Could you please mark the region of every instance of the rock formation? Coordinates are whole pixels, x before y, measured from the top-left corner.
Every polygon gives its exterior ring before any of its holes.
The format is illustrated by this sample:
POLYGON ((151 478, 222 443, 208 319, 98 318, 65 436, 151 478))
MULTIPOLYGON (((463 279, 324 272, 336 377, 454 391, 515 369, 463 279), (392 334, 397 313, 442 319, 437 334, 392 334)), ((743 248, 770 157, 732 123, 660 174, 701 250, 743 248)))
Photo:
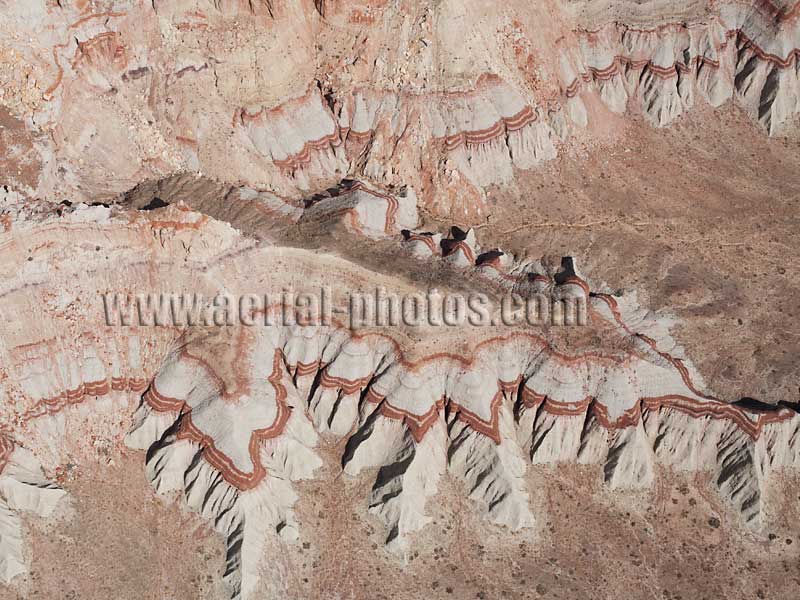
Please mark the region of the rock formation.
POLYGON ((8 28, 3 38, 5 103, 34 129, 53 133, 34 140, 39 163, 57 161, 61 169, 43 169, 40 179, 17 185, 41 197, 93 201, 111 197, 147 179, 195 169, 229 182, 246 181, 288 195, 312 192, 349 173, 386 185, 411 184, 431 209, 463 219, 485 214, 485 186, 513 180, 515 169, 530 169, 556 156, 559 147, 602 127, 607 113, 639 109, 657 127, 669 124, 700 101, 716 107, 733 98, 772 134, 786 129, 798 111, 798 13, 796 7, 735 1, 687 7, 673 16, 655 17, 637 6, 614 7, 578 2, 563 6, 511 6, 501 12, 468 11, 461 17, 458 1, 437 7, 371 7, 368 18, 360 7, 336 4, 322 12, 304 2, 282 2, 265 11, 246 2, 121 4, 102 8, 91 3, 38 3, 5 9, 8 28), (467 43, 454 31, 473 31, 473 43, 467 43), (400 45, 389 51, 382 41, 389 36, 400 45), (238 31, 241 23, 252 23, 245 37, 238 31), (91 111, 97 119, 82 120, 91 111))
MULTIPOLYGON (((524 476, 527 464, 598 464, 612 489, 652 486, 657 465, 710 473, 721 496, 752 526, 760 525, 764 485, 773 467, 795 467, 800 459, 800 416, 794 407, 730 403, 714 398, 669 333, 670 323, 639 307, 631 297, 611 294, 589 284, 569 256, 552 268, 519 266, 496 255, 479 262, 474 232, 455 229, 437 251, 449 271, 488 270, 505 276, 477 278, 479 289, 491 294, 508 288, 558 301, 580 299, 589 315, 588 329, 602 341, 565 341, 562 330, 531 331, 525 324, 445 327, 430 325, 352 330, 340 324, 260 322, 278 307, 265 306, 248 325, 201 321, 195 326, 147 326, 139 320, 147 307, 136 299, 137 290, 229 292, 238 298, 262 285, 277 289, 326 284, 330 272, 338 273, 334 302, 342 303, 345 291, 377 283, 413 292, 413 285, 341 259, 252 239, 179 203, 136 213, 125 209, 77 206, 15 222, 4 242, 4 308, 37 307, 37 322, 21 321, 3 336, 4 416, 8 516, 3 558, 9 578, 21 570, 19 531, 11 510, 32 510, 46 515, 63 492, 45 481, 27 447, 50 447, 48 455, 57 463, 70 412, 85 415, 107 396, 126 406, 140 401, 126 444, 147 451, 147 474, 159 494, 176 492, 228 539, 226 577, 233 596, 248 597, 257 586, 263 541, 270 530, 289 540, 297 537, 292 481, 313 477, 321 462, 316 450, 319 431, 348 439, 342 462, 346 474, 377 468, 370 508, 386 523, 388 545, 402 554, 408 549, 408 535, 429 523, 427 507, 445 471, 460 479, 491 520, 512 530, 531 526, 535 518, 524 476), (98 288, 118 303, 84 302, 98 288)), ((386 207, 397 207, 395 197, 356 189, 314 201, 300 218, 326 218, 333 222, 343 210, 355 210, 362 226, 348 228, 347 237, 390 231, 386 207)), ((398 250, 426 234, 392 235, 398 250)))
POLYGON ((532 187, 518 197, 527 173, 606 144, 614 123, 676 124, 699 105, 737 104, 767 136, 793 135, 800 106, 799 6, 731 0, 674 7, 581 2, 468 6, 463 3, 262 2, 183 0, 176 2, 39 2, 2 4, 6 26, 0 34, 0 104, 6 177, 0 197, 0 577, 8 583, 29 569, 22 515, 49 517, 68 512, 70 496, 58 469, 103 439, 117 452, 136 450, 154 492, 197 513, 226 539, 224 578, 230 598, 260 598, 270 535, 295 544, 307 525, 295 512, 305 482, 320 477, 332 448, 343 477, 370 480, 367 508, 381 523, 390 561, 409 561, 441 498, 444 479, 453 479, 482 518, 503 528, 509 538, 536 527, 540 514, 529 479, 536 465, 585 465, 612 491, 653 490, 665 470, 705 474, 739 526, 764 534, 771 477, 800 467, 800 416, 796 397, 724 397, 690 358, 690 344, 669 306, 593 274, 593 267, 616 248, 568 233, 520 246, 513 233, 548 223, 496 224, 497 201, 520 200, 517 218, 545 199, 532 187), (398 299, 352 322, 355 296, 372 293, 398 299), (433 297, 455 299, 410 324, 404 300, 429 301, 433 297), (322 305, 295 300, 310 291, 322 305), (400 322, 382 323, 384 307, 400 322))

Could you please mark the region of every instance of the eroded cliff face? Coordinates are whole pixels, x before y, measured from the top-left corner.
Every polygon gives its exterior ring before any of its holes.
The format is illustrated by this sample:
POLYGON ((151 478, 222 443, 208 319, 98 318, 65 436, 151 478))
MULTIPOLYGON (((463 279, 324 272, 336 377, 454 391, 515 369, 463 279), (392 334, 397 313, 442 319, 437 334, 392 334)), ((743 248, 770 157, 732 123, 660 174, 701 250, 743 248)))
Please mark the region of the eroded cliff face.
MULTIPOLYGON (((398 214, 416 223, 416 198, 406 190, 399 194, 351 183, 303 208, 283 209, 274 196, 240 188, 216 197, 230 199, 223 212, 257 227, 266 237, 259 241, 181 203, 139 209, 80 205, 16 217, 3 242, 3 305, 9 324, 2 337, 4 480, 8 489, 2 550, 8 579, 25 570, 18 511, 49 514, 65 492, 45 478, 83 443, 100 436, 146 451, 146 475, 160 494, 176 496, 211 522, 227 541, 225 577, 231 597, 251 597, 260 586, 265 546, 270 535, 296 541, 301 527, 292 510, 298 497, 293 482, 312 478, 324 462, 318 453, 320 435, 345 439, 340 460, 346 476, 377 470, 369 501, 370 510, 385 523, 387 548, 401 558, 409 555, 409 535, 430 524, 429 507, 445 472, 460 481, 486 519, 514 531, 533 527, 537 517, 525 476, 530 464, 594 464, 610 489, 650 488, 660 467, 711 474, 712 485, 745 527, 762 527, 766 486, 774 469, 795 468, 800 460, 800 417, 794 405, 732 402, 714 397, 670 333, 672 319, 638 306, 634 296, 615 293, 580 272, 574 260, 518 258, 501 250, 481 251, 473 230, 436 233, 397 230, 398 214), (237 299, 262 290, 315 289, 333 285, 331 304, 342 307, 349 291, 378 286, 409 295, 421 290, 406 276, 424 265, 438 269, 442 293, 453 287, 498 296, 510 290, 525 298, 543 297, 562 307, 553 326, 503 325, 443 327, 434 325, 351 328, 339 323, 242 324, 141 321, 143 308, 134 302, 136 293, 205 294, 206 299, 223 290, 237 299), (286 241, 301 223, 329 234, 339 227, 346 244, 386 244, 380 252, 406 255, 389 274, 286 241), (583 315, 568 316, 568 307, 581 307, 583 315)), ((139 203, 147 190, 218 190, 203 180, 185 178, 137 188, 126 200, 139 203)), ((267 305, 258 320, 279 308, 267 305)))
MULTIPOLYGON (((223 595, 234 599, 297 594, 305 587, 270 564, 270 554, 310 536, 307 503, 318 501, 308 492, 337 478, 368 483, 357 500, 379 527, 389 565, 409 565, 441 519, 468 509, 511 545, 541 532, 557 510, 541 501, 542 464, 569 479, 580 471, 625 507, 656 497, 673 474, 689 474, 723 506, 734 539, 763 539, 788 500, 774 493, 800 465, 800 424, 792 274, 800 261, 793 238, 798 205, 796 118, 800 105, 797 6, 750 2, 609 4, 548 2, 474 6, 463 2, 41 2, 0 4, 7 26, 0 34, 0 159, 7 168, 0 204, 0 579, 18 582, 32 561, 26 513, 51 519, 69 514, 71 469, 91 456, 109 462, 133 452, 157 494, 197 513, 225 539, 223 595), (348 323, 352 294, 386 289, 402 297, 430 297, 432 290, 488 301, 482 322, 348 323), (779 197, 755 202, 733 183, 683 199, 683 147, 695 149, 694 168, 711 181, 715 165, 755 156, 768 143, 770 170, 763 183, 779 197), (217 320, 212 298, 259 298, 284 291, 322 291, 332 319, 318 320, 270 301, 245 311, 248 323, 217 320), (656 164, 619 162, 644 131, 675 126, 689 132, 655 147, 656 164), (703 141, 697 118, 717 123, 743 111, 747 121, 728 123, 736 150, 703 141), (549 310, 540 322, 504 322, 502 301, 510 296, 549 310), (588 177, 609 178, 609 204, 593 213, 588 177), (756 325, 726 322, 721 313, 737 304, 750 307, 756 325), (675 226, 674 210, 697 214, 697 240, 675 226), (731 348, 739 326, 742 341, 763 335, 768 350, 731 348), (655 202, 642 201, 625 186, 640 180, 655 188, 655 202), (749 288, 745 280, 766 275, 780 281, 749 288), (772 234, 767 243, 753 233, 761 221, 772 234), (738 225, 718 216, 745 208, 738 225), (701 243, 689 265, 685 246, 701 243), (624 274, 602 267, 628 261, 624 274), (663 253, 668 267, 648 272, 663 253), (719 372, 740 374, 721 385, 719 372)), ((757 167, 724 165, 723 173, 757 167)))
POLYGON ((486 186, 511 182, 517 169, 528 170, 605 131, 611 114, 641 114, 656 127, 668 125, 700 102, 716 107, 731 100, 744 108, 771 135, 787 130, 798 111, 798 14, 795 6, 766 3, 730 2, 672 7, 655 3, 622 7, 552 3, 476 7, 453 0, 442 3, 363 4, 334 2, 323 7, 308 2, 46 3, 11 3, 3 9, 9 24, 2 38, 4 102, 38 134, 32 142, 45 166, 37 180, 19 179, 26 193, 46 198, 62 196, 93 201, 119 194, 145 179, 198 170, 227 182, 264 187, 285 195, 308 194, 348 176, 366 177, 383 185, 411 184, 429 208, 464 222, 486 217, 486 186))

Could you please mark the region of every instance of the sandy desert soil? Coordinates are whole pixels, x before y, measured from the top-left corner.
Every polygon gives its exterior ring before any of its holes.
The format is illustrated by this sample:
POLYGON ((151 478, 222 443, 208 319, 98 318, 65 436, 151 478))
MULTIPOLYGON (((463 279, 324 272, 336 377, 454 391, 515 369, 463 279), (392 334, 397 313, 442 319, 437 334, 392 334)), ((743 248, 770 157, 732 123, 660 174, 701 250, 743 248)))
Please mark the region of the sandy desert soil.
POLYGON ((181 511, 177 505, 156 497, 144 475, 140 452, 116 453, 112 464, 86 462, 76 466, 64 465, 63 472, 68 473, 63 484, 74 500, 60 516, 47 522, 32 518, 25 520, 25 534, 31 557, 30 573, 21 580, 14 582, 14 589, 4 586, 0 587, 0 599, 19 600, 31 598, 77 600, 109 599, 130 600, 176 600, 192 598, 223 598, 220 581, 225 545, 195 514, 181 511))

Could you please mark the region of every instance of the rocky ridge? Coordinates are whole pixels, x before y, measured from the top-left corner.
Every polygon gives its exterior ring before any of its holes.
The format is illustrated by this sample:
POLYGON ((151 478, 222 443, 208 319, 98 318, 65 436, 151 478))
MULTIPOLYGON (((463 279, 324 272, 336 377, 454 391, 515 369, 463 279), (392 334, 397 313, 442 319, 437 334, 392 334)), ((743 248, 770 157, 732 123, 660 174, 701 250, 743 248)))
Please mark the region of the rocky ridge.
MULTIPOLYGON (((263 538, 270 530, 291 541, 299 529, 291 509, 297 497, 291 482, 312 477, 322 462, 315 452, 320 434, 347 438, 341 465, 348 476, 376 469, 370 509, 386 523, 388 548, 404 556, 412 533, 427 524, 426 508, 444 472, 459 479, 491 520, 512 530, 531 526, 535 517, 523 477, 527 464, 595 463, 611 488, 643 488, 653 484, 657 464, 681 470, 710 472, 717 491, 750 527, 760 527, 764 492, 771 470, 798 466, 800 417, 795 406, 723 401, 713 397, 669 333, 671 320, 638 307, 634 296, 612 294, 580 273, 571 258, 560 262, 519 260, 498 250, 481 253, 472 231, 456 230, 420 261, 440 260, 453 272, 474 271, 483 289, 551 295, 554 300, 585 303, 590 327, 552 327, 536 332, 525 326, 349 330, 339 325, 199 327, 104 326, 101 302, 84 302, 99 290, 128 294, 141 289, 246 292, 259 285, 278 288, 323 285, 330 270, 339 273, 336 302, 348 291, 378 282, 397 290, 415 291, 413 285, 337 258, 242 236, 229 226, 179 204, 134 212, 103 207, 62 207, 61 214, 19 219, 5 237, 3 306, 7 312, 33 306, 42 317, 35 325, 23 320, 3 335, 4 438, 7 465, 0 476, 25 493, 7 495, 4 527, 19 532, 15 510, 31 510, 47 515, 62 492, 40 474, 36 459, 52 470, 76 430, 120 437, 138 402, 126 444, 147 451, 146 473, 159 493, 177 493, 228 539, 226 577, 232 597, 249 597, 258 584, 263 538), (76 246, 62 233, 80 229, 82 242, 76 246), (73 281, 67 293, 60 284, 66 277, 73 281)), ((342 194, 325 194, 304 210, 335 218, 339 211, 314 208, 359 195, 368 221, 385 222, 387 205, 409 214, 414 194, 368 193, 358 184, 342 194)), ((23 569, 18 533, 3 537, 3 554, 9 578, 23 569)), ((399 247, 426 233, 390 236, 399 247)), ((346 226, 347 237, 364 235, 363 229, 346 226)))
POLYGON ((716 107, 733 99, 772 135, 791 130, 799 107, 797 6, 732 1, 690 7, 675 21, 645 7, 621 9, 572 3, 523 9, 513 4, 498 13, 469 12, 460 28, 473 31, 474 45, 455 38, 450 24, 461 9, 454 0, 435 9, 424 4, 399 17, 397 8, 337 4, 322 11, 304 2, 281 3, 264 12, 250 3, 209 4, 190 2, 129 6, 117 3, 102 10, 66 5, 9 9, 10 28, 2 44, 11 57, 23 57, 30 67, 25 86, 16 81, 24 75, 9 61, 3 87, 21 92, 6 99, 15 114, 40 135, 33 144, 41 162, 53 157, 60 167, 43 173, 35 183, 18 181, 24 193, 55 200, 66 193, 74 200, 97 201, 126 191, 142 181, 193 169, 232 184, 245 184, 297 199, 346 177, 366 178, 384 186, 411 184, 426 207, 464 223, 486 216, 486 187, 512 183, 515 171, 531 169, 564 151, 603 135, 612 114, 642 114, 655 126, 667 126, 700 101, 716 107), (258 68, 252 71, 246 54, 252 46, 285 53, 282 61, 257 56, 258 68), (380 40, 399 39, 399 48, 390 51, 380 40), (88 123, 82 119, 87 110, 103 117, 88 123))

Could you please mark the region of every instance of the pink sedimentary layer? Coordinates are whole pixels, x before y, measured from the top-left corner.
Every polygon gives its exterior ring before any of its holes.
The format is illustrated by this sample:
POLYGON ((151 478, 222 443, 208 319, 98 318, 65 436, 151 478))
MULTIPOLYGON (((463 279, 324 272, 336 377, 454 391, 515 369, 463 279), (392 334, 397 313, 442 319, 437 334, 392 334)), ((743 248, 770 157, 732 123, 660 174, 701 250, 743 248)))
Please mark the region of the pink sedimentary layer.
POLYGON ((64 391, 55 396, 41 399, 36 402, 34 406, 27 410, 20 418, 23 422, 40 417, 54 414, 68 406, 81 403, 88 396, 103 396, 112 392, 125 392, 142 393, 147 387, 146 379, 138 377, 113 377, 91 382, 85 382, 73 389, 64 391))
MULTIPOLYGON (((282 159, 273 161, 279 168, 290 172, 309 165, 314 152, 325 151, 352 142, 360 147, 376 133, 375 127, 360 132, 347 125, 341 125, 336 116, 324 107, 332 122, 333 132, 315 139, 306 141, 300 150, 282 159)), ((502 116, 492 124, 482 129, 466 130, 438 137, 434 136, 430 139, 443 143, 447 151, 452 151, 464 145, 475 146, 486 144, 509 133, 521 130, 538 119, 534 107, 525 104, 514 115, 502 116)), ((237 110, 233 117, 233 125, 245 125, 269 117, 289 117, 300 104, 316 101, 313 97, 321 92, 313 85, 302 97, 295 99, 269 110, 264 109, 251 113, 243 109, 237 110)), ((499 77, 489 74, 483 74, 478 80, 473 91, 467 92, 450 92, 430 95, 433 102, 443 99, 464 98, 468 103, 471 96, 478 93, 484 93, 492 87, 499 87, 504 85, 499 77)), ((425 97, 420 95, 404 94, 410 105, 418 105, 425 102, 425 97)))
POLYGON ((154 410, 160 412, 172 412, 182 415, 177 435, 178 439, 186 439, 199 445, 202 449, 204 459, 213 467, 232 485, 241 490, 253 489, 265 477, 267 472, 260 459, 260 448, 263 441, 277 436, 282 432, 290 414, 290 410, 286 403, 287 390, 281 381, 283 373, 283 354, 278 350, 273 357, 273 370, 268 379, 275 392, 275 401, 277 412, 274 422, 269 427, 253 430, 247 447, 254 467, 253 472, 245 472, 237 468, 232 460, 224 453, 217 448, 214 439, 199 429, 192 421, 191 412, 185 401, 162 395, 157 389, 154 381, 143 396, 143 401, 154 410))
MULTIPOLYGON (((416 441, 420 441, 445 409, 472 428, 500 444, 501 440, 498 422, 500 405, 504 397, 519 392, 519 400, 526 405, 557 416, 593 415, 602 427, 610 430, 626 428, 637 424, 646 412, 653 412, 663 408, 678 411, 693 417, 730 420, 750 438, 757 439, 766 425, 791 419, 795 412, 785 408, 768 411, 751 410, 723 402, 700 391, 683 360, 659 349, 655 340, 633 331, 623 319, 616 299, 609 295, 597 293, 592 296, 607 305, 617 325, 628 335, 640 340, 671 365, 685 386, 686 392, 636 398, 621 415, 611 419, 607 407, 590 395, 576 402, 558 401, 523 383, 523 373, 507 381, 498 379, 489 404, 488 420, 444 394, 421 414, 417 414, 397 405, 375 389, 376 373, 372 372, 353 378, 331 374, 331 366, 320 361, 290 363, 281 350, 276 350, 270 382, 275 390, 279 414, 268 428, 253 432, 248 447, 254 469, 249 473, 236 468, 231 460, 215 446, 214 440, 196 427, 184 401, 162 396, 153 382, 143 399, 155 410, 183 414, 178 438, 190 440, 200 445, 210 464, 220 471, 229 483, 241 489, 251 489, 265 476, 266 470, 260 462, 259 447, 262 441, 280 435, 288 418, 289 410, 285 403, 286 391, 280 382, 283 365, 295 377, 318 376, 319 388, 335 390, 342 396, 351 396, 365 391, 364 400, 377 406, 380 416, 403 421, 416 441)), ((402 347, 392 337, 377 333, 351 334, 350 341, 387 342, 393 349, 393 362, 408 372, 418 372, 426 365, 440 362, 446 371, 449 362, 467 370, 473 366, 481 348, 501 347, 520 339, 529 340, 553 359, 567 365, 587 361, 610 366, 624 364, 630 358, 593 353, 571 356, 556 351, 540 336, 521 333, 487 339, 477 345, 469 356, 446 352, 433 354, 415 362, 405 359, 402 347)), ((559 284, 577 286, 588 296, 590 292, 589 283, 577 276, 569 276, 559 284)), ((461 246, 472 252, 468 244, 452 240, 451 252, 464 251, 461 246)), ((431 236, 413 234, 409 237, 433 246, 431 236)), ((536 279, 550 283, 550 278, 537 274, 536 279)), ((527 279, 526 274, 514 279, 527 279)))
POLYGON ((432 253, 436 253, 438 249, 433 239, 430 235, 412 233, 408 235, 405 241, 410 242, 418 241, 423 243, 430 249, 432 253))
POLYGON ((530 106, 526 106, 516 114, 509 118, 502 118, 491 126, 480 130, 467 131, 447 136, 443 139, 448 150, 453 150, 463 145, 474 146, 487 143, 496 138, 503 136, 508 132, 518 131, 537 120, 537 115, 530 106))
MULTIPOLYGON (((475 430, 499 444, 501 440, 498 422, 500 405, 506 394, 520 393, 519 399, 527 406, 534 407, 557 416, 593 415, 602 426, 610 430, 626 428, 637 424, 645 412, 665 408, 675 410, 693 417, 729 420, 753 439, 758 439, 766 425, 791 419, 795 413, 789 409, 777 409, 773 411, 755 411, 728 404, 708 396, 700 396, 682 361, 662 352, 658 352, 672 363, 689 389, 689 393, 639 398, 617 418, 610 418, 607 408, 590 395, 577 402, 561 402, 540 393, 523 382, 523 374, 509 381, 498 380, 490 402, 488 420, 450 398, 442 396, 422 414, 416 414, 392 403, 374 388, 375 373, 352 379, 333 375, 329 372, 330 366, 318 361, 287 366, 297 376, 312 376, 319 372, 319 388, 336 390, 347 397, 366 390, 365 401, 377 405, 380 416, 404 422, 416 441, 420 442, 445 409, 475 430)), ((285 403, 286 390, 281 381, 285 360, 282 350, 276 350, 270 382, 275 390, 278 413, 270 427, 253 431, 248 446, 254 468, 250 473, 238 469, 228 457, 216 447, 214 440, 194 425, 186 402, 163 396, 152 383, 143 399, 153 410, 181 414, 178 438, 195 442, 202 448, 204 457, 232 485, 240 489, 253 489, 267 473, 258 453, 262 442, 282 434, 290 410, 285 403)), ((566 364, 590 361, 607 364, 617 364, 628 359, 595 353, 570 356, 556 351, 541 337, 523 333, 487 339, 480 343, 469 356, 447 352, 437 353, 416 361, 406 360, 399 345, 393 338, 380 334, 351 335, 353 340, 372 338, 387 341, 394 347, 396 362, 409 372, 418 372, 422 367, 431 363, 455 363, 465 369, 472 366, 480 350, 490 346, 500 346, 522 339, 529 340, 540 346, 550 358, 566 364)))
MULTIPOLYGON (((386 202, 386 211, 383 232, 388 235, 396 233, 396 218, 399 206, 397 198, 387 193, 380 192, 366 186, 359 182, 354 185, 350 188, 342 192, 342 195, 352 192, 361 191, 386 202)), ((356 207, 341 207, 324 212, 326 218, 338 218, 345 217, 348 221, 349 228, 353 231, 362 235, 366 235, 361 219, 356 207)))
POLYGON ((523 392, 523 403, 529 407, 537 407, 550 414, 557 416, 593 415, 603 427, 610 430, 629 427, 637 424, 646 411, 656 411, 662 408, 672 409, 697 419, 706 418, 732 421, 753 440, 757 440, 766 425, 781 422, 792 418, 795 414, 789 409, 777 409, 773 411, 745 411, 735 405, 716 401, 706 402, 679 395, 670 395, 641 398, 620 417, 614 420, 610 419, 606 408, 589 396, 578 402, 565 403, 557 401, 524 387, 523 392))
POLYGON ((682 360, 658 349, 656 342, 652 339, 644 335, 634 332, 623 320, 616 301, 613 297, 607 294, 596 294, 595 296, 606 303, 608 305, 617 324, 622 327, 625 332, 632 336, 642 340, 663 358, 670 362, 679 373, 684 383, 691 392, 699 397, 717 401, 713 397, 706 395, 699 391, 693 382, 687 369, 682 360))
POLYGON ((454 255, 458 252, 461 252, 470 263, 474 264, 476 257, 472 248, 465 241, 456 241, 448 240, 447 248, 443 253, 443 257, 454 255))
MULTIPOLYGON (((729 419, 754 439, 758 437, 766 424, 788 420, 795 415, 790 409, 784 409, 758 413, 755 421, 747 415, 752 412, 707 396, 700 396, 706 399, 701 401, 686 395, 671 395, 641 398, 621 416, 614 420, 609 418, 606 408, 589 396, 577 403, 560 403, 522 385, 522 400, 531 406, 542 404, 544 410, 555 415, 570 415, 585 414, 590 404, 600 423, 608 429, 618 429, 635 425, 641 417, 642 409, 654 410, 660 407, 672 408, 698 418, 706 416, 717 419, 729 419)), ((383 416, 404 421, 417 441, 421 439, 446 406, 462 420, 499 444, 501 440, 498 426, 499 406, 504 392, 515 392, 523 381, 521 373, 515 381, 497 381, 497 392, 491 400, 491 417, 488 421, 469 411, 451 399, 443 397, 422 415, 413 414, 387 402, 386 398, 369 388, 366 398, 369 402, 380 404, 380 411, 383 416)), ((601 361, 619 361, 617 358, 595 354, 568 356, 552 350, 542 338, 528 334, 519 334, 515 336, 492 338, 484 341, 475 349, 476 353, 483 346, 506 342, 514 338, 525 337, 536 341, 547 348, 551 356, 568 363, 589 358, 601 361)), ((417 370, 426 363, 442 360, 455 361, 466 367, 472 364, 474 358, 452 353, 438 353, 415 362, 408 362, 401 358, 399 362, 409 370, 417 370)), ((365 388, 373 376, 353 380, 326 378, 323 373, 320 386, 343 389, 349 395, 365 388)), ((697 392, 682 361, 660 351, 661 356, 668 357, 692 392, 697 392)))
MULTIPOLYGON (((637 59, 624 55, 616 55, 608 66, 603 68, 589 67, 587 71, 580 74, 564 89, 564 94, 568 99, 578 94, 581 82, 589 83, 593 80, 607 81, 621 74, 621 68, 626 67, 635 70, 645 69, 664 80, 677 77, 679 71, 689 73, 703 65, 713 68, 719 68, 720 64, 718 60, 702 56, 694 56, 688 63, 676 62, 668 66, 655 65, 650 58, 637 59)), ((800 48, 795 48, 789 51, 785 58, 766 52, 750 39, 742 29, 732 29, 725 33, 726 41, 716 46, 715 51, 719 52, 726 48, 730 39, 736 38, 741 41, 741 49, 750 49, 758 59, 771 63, 777 67, 783 69, 794 65, 800 54, 800 48)), ((649 33, 656 33, 665 28, 651 30, 626 28, 626 32, 649 33)), ((590 35, 597 32, 585 32, 590 35)), ((798 9, 796 4, 793 10, 798 9)))
MULTIPOLYGON (((113 377, 91 382, 82 383, 73 389, 67 390, 55 396, 41 399, 19 417, 18 422, 23 423, 48 415, 56 414, 67 407, 79 404, 87 397, 98 397, 106 395, 112 392, 121 392, 142 393, 147 387, 147 382, 145 378, 137 377, 113 377)), ((7 427, 0 426, 0 473, 2 472, 15 448, 11 430, 7 427)))
MULTIPOLYGON (((396 232, 396 216, 399 206, 399 202, 393 195, 379 191, 366 186, 362 182, 358 182, 343 193, 363 191, 373 196, 386 201, 387 205, 386 216, 384 228, 384 232, 388 235, 396 232)), ((353 221, 353 225, 357 231, 361 232, 361 226, 358 222, 358 215, 354 209, 350 209, 351 217, 353 221)))

